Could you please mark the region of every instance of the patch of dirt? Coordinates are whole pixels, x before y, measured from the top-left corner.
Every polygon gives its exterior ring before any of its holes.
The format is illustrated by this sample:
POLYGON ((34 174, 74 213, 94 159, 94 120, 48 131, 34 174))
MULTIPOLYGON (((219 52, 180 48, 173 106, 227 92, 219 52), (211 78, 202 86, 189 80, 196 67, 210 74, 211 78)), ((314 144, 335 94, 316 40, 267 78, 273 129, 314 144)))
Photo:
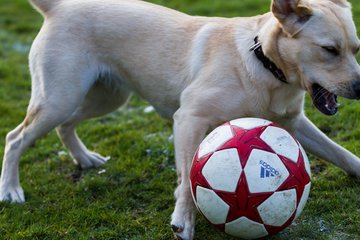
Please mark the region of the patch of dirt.
POLYGON ((81 167, 76 167, 75 171, 71 174, 70 178, 73 183, 78 183, 80 180, 82 175, 82 171, 81 167))
POLYGON ((316 161, 316 163, 315 164, 311 166, 311 169, 312 173, 317 174, 322 172, 327 168, 327 164, 324 162, 320 161, 316 161))

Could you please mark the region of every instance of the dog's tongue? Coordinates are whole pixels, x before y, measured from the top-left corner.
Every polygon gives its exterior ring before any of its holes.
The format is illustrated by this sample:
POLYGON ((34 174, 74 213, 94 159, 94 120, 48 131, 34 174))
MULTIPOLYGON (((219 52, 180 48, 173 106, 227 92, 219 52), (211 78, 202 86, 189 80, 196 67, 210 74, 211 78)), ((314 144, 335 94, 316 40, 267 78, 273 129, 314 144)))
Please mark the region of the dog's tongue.
POLYGON ((337 97, 335 94, 331 93, 321 86, 317 84, 313 84, 312 87, 312 98, 314 106, 321 112, 326 115, 333 115, 337 113, 338 108, 337 97))

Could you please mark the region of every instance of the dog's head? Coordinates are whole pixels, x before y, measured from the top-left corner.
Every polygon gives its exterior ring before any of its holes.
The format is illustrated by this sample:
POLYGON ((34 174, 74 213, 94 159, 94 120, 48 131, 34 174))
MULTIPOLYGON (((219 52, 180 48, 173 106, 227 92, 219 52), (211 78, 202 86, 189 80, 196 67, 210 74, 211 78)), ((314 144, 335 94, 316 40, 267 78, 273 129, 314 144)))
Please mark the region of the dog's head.
POLYGON ((356 56, 359 50, 360 42, 357 36, 355 26, 352 19, 351 6, 346 0, 273 0, 272 5, 272 13, 278 20, 282 36, 277 43, 278 50, 285 65, 288 64, 287 68, 294 69, 300 77, 300 85, 311 94, 314 104, 322 113, 329 115, 334 115, 337 111, 337 95, 351 99, 360 99, 360 68, 356 60, 356 56))

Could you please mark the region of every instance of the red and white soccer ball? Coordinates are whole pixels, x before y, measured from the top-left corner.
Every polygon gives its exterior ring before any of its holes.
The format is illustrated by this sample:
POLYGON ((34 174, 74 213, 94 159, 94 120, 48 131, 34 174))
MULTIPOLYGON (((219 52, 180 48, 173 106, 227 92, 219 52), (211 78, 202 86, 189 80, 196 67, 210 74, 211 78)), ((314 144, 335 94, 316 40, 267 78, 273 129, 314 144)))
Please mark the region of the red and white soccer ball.
POLYGON ((194 200, 198 209, 212 225, 230 235, 246 239, 255 239, 278 233, 292 223, 301 213, 307 201, 310 190, 310 181, 311 175, 309 162, 305 152, 297 140, 281 127, 266 120, 254 118, 244 118, 231 121, 213 130, 202 142, 195 155, 190 175, 191 187, 194 200))

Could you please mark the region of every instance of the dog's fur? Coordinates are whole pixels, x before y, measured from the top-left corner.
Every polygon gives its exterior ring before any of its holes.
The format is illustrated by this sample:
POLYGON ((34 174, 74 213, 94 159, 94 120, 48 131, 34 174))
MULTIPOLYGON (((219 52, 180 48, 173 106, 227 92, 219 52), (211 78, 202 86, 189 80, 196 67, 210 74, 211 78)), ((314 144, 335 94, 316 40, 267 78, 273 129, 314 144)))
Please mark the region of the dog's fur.
MULTIPOLYGON (((24 194, 19 182, 18 167, 20 155, 38 138, 56 127, 60 138, 78 164, 84 168, 98 166, 105 163, 108 159, 88 150, 75 133, 74 128, 82 120, 103 115, 116 109, 124 103, 132 91, 149 101, 163 117, 174 119, 175 150, 179 186, 175 192, 176 204, 171 223, 176 236, 180 239, 192 239, 194 234, 194 208, 190 193, 188 174, 194 152, 208 130, 224 122, 235 118, 252 116, 271 120, 285 127, 294 134, 308 151, 333 163, 351 174, 360 175, 360 159, 322 134, 303 114, 304 91, 314 95, 314 83, 333 93, 349 98, 360 98, 360 69, 355 59, 360 44, 352 18, 350 4, 344 0, 273 0, 271 13, 249 18, 220 18, 192 17, 182 13, 142 1, 132 0, 31 0, 32 4, 44 15, 45 19, 43 26, 32 46, 30 54, 30 67, 32 78, 32 93, 26 118, 18 127, 7 135, 0 187, 0 199, 13 202, 24 202, 24 194), (264 52, 286 75, 288 84, 278 81, 249 50, 257 35, 261 41, 264 52)), ((315 102, 319 96, 312 96, 315 102)))

